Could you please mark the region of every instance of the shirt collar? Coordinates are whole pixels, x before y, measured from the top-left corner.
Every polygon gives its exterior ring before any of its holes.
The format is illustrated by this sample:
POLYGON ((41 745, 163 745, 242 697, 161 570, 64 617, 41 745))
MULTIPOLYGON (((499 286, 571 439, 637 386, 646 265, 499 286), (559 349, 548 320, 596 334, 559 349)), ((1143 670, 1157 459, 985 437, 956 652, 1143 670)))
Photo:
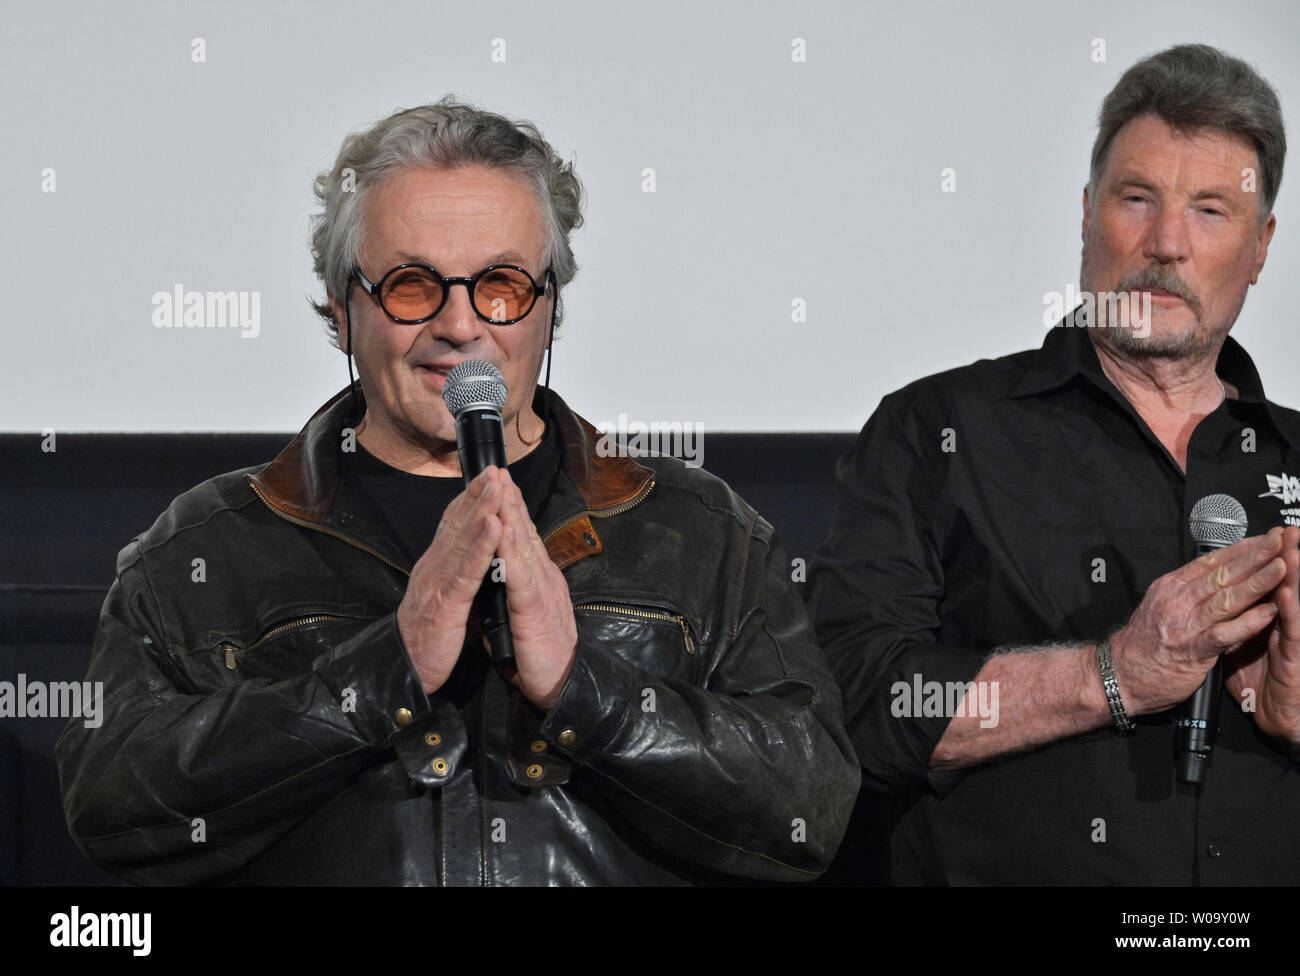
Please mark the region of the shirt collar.
MULTIPOLYGON (((1013 397, 1034 395, 1062 387, 1076 376, 1082 376, 1105 389, 1110 385, 1102 370, 1087 328, 1073 325, 1077 310, 1050 329, 1030 368, 1011 391, 1013 397)), ((1260 378, 1252 360, 1239 343, 1229 336, 1225 340, 1217 363, 1217 374, 1238 389, 1238 401, 1247 403, 1266 403, 1260 378)))
MULTIPOLYGON (((1033 396, 1064 387, 1076 377, 1083 377, 1105 392, 1112 393, 1113 386, 1103 372, 1087 328, 1073 325, 1080 310, 1076 309, 1051 328, 1028 370, 1010 391, 1013 398, 1033 396)), ((1277 429, 1294 450, 1300 445, 1300 416, 1289 410, 1281 410, 1266 399, 1258 372, 1251 358, 1240 344, 1228 335, 1221 349, 1216 368, 1217 375, 1237 389, 1236 402, 1263 406, 1277 429)))

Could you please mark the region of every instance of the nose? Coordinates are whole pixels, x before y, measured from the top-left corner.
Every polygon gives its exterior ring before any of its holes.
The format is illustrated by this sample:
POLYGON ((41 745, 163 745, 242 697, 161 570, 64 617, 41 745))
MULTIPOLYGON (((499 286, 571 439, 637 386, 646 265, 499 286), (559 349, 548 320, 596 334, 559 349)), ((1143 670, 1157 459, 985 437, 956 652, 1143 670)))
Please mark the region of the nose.
POLYGON ((1177 207, 1162 203, 1157 206, 1152 216, 1143 250, 1144 256, 1153 261, 1164 264, 1175 263, 1187 258, 1190 252, 1188 224, 1186 212, 1177 207))
POLYGON ((484 324, 476 314, 471 302, 468 282, 456 281, 448 284, 449 291, 445 303, 438 313, 425 325, 434 336, 457 346, 465 345, 476 340, 483 332, 484 324))

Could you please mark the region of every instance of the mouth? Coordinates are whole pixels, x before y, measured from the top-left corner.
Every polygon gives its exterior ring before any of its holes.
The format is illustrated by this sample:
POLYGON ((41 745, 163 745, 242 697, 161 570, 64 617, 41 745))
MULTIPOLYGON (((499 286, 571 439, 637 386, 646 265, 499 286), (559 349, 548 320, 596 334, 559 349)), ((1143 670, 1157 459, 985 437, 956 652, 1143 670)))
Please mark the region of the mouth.
POLYGON ((1152 307, 1170 309, 1180 306, 1192 306, 1191 302, 1181 295, 1159 287, 1137 286, 1129 291, 1135 301, 1139 301, 1145 304, 1148 300, 1152 307))
POLYGON ((455 364, 420 364, 415 367, 415 371, 421 380, 440 393, 445 389, 447 375, 455 364))

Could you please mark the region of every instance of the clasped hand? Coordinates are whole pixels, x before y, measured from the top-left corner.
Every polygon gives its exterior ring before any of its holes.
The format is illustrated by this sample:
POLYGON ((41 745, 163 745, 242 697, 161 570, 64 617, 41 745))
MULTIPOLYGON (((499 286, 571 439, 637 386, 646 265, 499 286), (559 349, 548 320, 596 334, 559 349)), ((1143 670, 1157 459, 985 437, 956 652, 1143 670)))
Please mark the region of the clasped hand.
POLYGON ((462 651, 475 597, 496 556, 501 557, 496 569, 504 575, 517 670, 513 680, 531 702, 548 711, 558 698, 576 657, 577 631, 566 579, 548 555, 521 495, 506 469, 490 467, 474 479, 446 510, 431 544, 413 568, 407 590, 396 614, 399 631, 427 694, 435 692, 448 679, 462 651))

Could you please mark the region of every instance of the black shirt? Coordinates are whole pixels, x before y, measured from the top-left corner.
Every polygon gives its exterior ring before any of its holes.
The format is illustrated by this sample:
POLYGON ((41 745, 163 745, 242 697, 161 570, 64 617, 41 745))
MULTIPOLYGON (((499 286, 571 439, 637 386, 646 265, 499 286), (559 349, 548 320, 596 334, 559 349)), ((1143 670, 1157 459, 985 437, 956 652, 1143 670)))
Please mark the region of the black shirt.
MULTIPOLYGON (((421 557, 432 541, 446 508, 465 488, 462 477, 440 477, 412 474, 393 467, 372 455, 357 440, 354 452, 339 450, 339 468, 342 479, 372 508, 375 516, 387 527, 411 566, 421 557)), ((542 440, 534 449, 507 467, 512 479, 520 489, 530 516, 536 522, 543 505, 552 492, 562 459, 562 450, 554 424, 547 423, 542 440)))
POLYGON ((895 683, 971 681, 995 646, 1094 642, 1126 621, 1153 580, 1195 557, 1187 517, 1196 500, 1221 491, 1241 501, 1248 515, 1250 536, 1300 521, 1300 413, 1267 403, 1252 361, 1234 340, 1226 339, 1217 373, 1240 392, 1200 422, 1190 441, 1185 475, 1129 403, 1107 379, 1084 329, 1056 327, 1041 348, 927 377, 885 398, 837 469, 837 503, 831 535, 812 566, 810 610, 843 694, 846 722, 864 768, 864 782, 890 790, 893 880, 929 883, 1300 883, 1300 768, 1280 743, 1265 737, 1225 690, 1213 763, 1200 793, 1174 781, 1172 711, 1139 718, 1132 736, 1106 728, 949 773, 928 770, 928 759, 949 718, 894 716, 895 683))

